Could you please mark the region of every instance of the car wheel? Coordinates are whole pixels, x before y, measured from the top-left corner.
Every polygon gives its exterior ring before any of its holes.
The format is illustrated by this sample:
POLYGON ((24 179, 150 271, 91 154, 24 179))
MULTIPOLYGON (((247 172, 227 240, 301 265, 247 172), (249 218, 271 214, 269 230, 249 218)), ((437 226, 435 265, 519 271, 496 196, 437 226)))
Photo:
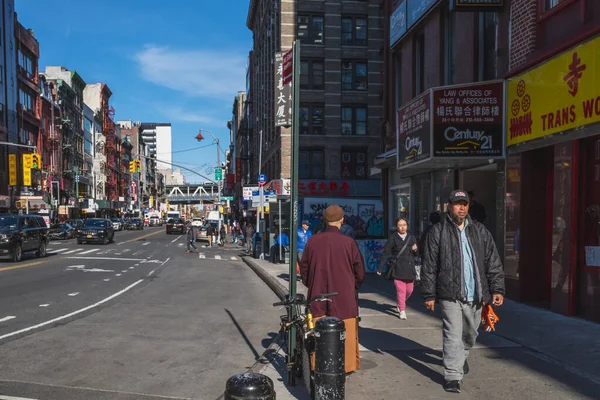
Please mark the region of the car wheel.
POLYGON ((77 244, 82 244, 83 242, 82 241, 78 239, 77 242, 77 244))
POLYGON ((47 245, 45 241, 42 241, 38 250, 36 253, 36 255, 38 258, 42 258, 46 256, 47 249, 47 245))
POLYGON ((19 243, 17 243, 14 248, 13 250, 12 259, 13 262, 20 262, 22 259, 23 254, 22 251, 22 245, 19 243))

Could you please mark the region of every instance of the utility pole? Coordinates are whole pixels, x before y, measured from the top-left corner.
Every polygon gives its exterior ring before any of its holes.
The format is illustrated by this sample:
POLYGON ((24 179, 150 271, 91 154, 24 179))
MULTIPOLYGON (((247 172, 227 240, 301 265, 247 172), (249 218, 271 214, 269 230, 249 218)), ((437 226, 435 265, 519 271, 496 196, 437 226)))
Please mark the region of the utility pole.
MULTIPOLYGON (((202 131, 208 132, 215 142, 217 146, 217 169, 221 169, 220 154, 221 150, 220 145, 220 141, 211 131, 204 129, 200 128, 199 131, 200 131, 196 137, 197 140, 200 141, 204 139, 202 135, 202 131)), ((222 191, 222 187, 223 177, 221 173, 221 179, 217 180, 218 188, 218 202, 221 203, 222 191)), ((222 223, 222 215, 219 208, 217 208, 219 212, 218 227, 218 231, 217 238, 220 234, 222 223)))

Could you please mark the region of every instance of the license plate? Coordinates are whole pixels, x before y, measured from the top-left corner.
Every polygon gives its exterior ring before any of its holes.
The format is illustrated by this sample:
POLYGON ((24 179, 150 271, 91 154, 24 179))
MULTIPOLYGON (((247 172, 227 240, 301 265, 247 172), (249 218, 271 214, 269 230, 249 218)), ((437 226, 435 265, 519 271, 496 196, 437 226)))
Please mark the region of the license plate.
POLYGON ((87 238, 92 238, 92 235, 87 235, 87 238))

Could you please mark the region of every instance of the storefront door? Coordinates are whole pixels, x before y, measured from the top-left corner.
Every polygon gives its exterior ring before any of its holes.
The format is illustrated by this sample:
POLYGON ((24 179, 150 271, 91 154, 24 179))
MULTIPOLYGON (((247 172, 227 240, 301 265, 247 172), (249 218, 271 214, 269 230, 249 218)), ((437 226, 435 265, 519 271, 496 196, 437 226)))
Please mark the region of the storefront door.
POLYGON ((596 136, 582 142, 582 181, 580 186, 582 190, 582 204, 580 218, 580 238, 578 247, 579 257, 577 272, 576 298, 577 308, 577 313, 589 320, 600 321, 600 137, 596 136))

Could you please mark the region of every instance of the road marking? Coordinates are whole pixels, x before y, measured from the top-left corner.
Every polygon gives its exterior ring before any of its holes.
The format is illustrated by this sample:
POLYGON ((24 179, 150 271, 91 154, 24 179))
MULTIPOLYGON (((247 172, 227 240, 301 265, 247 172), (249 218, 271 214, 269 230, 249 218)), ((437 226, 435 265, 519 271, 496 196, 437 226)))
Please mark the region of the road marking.
POLYGON ((63 248, 59 249, 50 249, 51 252, 58 253, 68 250, 68 248, 63 248))
POLYGON ((178 240, 183 236, 181 235, 177 237, 173 240, 172 241, 171 243, 173 243, 178 240))
POLYGON ((28 332, 57 322, 74 316, 103 304, 125 293, 133 288, 144 281, 140 279, 122 290, 94 304, 88 306, 76 311, 33 326, 16 331, 0 336, 0 340, 2 340, 19 334, 28 332))
POLYGON ((219 255, 215 255, 215 259, 221 259, 221 256, 219 255))
POLYGON ((135 264, 134 263, 134 267, 139 266, 139 263, 135 264))
POLYGON ((123 248, 122 253, 126 253, 132 250, 129 249, 124 249, 123 248))
POLYGON ((25 264, 18 265, 16 266, 6 267, 0 268, 0 272, 5 271, 11 270, 28 267, 37 265, 42 264, 48 262, 46 261, 36 261, 38 262, 33 262, 25 264))
POLYGON ((128 240, 124 242, 119 243, 119 244, 132 242, 134 241, 138 241, 142 239, 146 238, 150 236, 155 235, 162 232, 162 230, 161 230, 154 232, 140 237, 128 240))
POLYGON ((146 242, 142 244, 142 246, 146 246, 152 243, 150 242, 146 242))
POLYGON ((90 269, 82 269, 83 272, 114 272, 114 270, 108 270, 96 268, 92 268, 90 269))
POLYGON ((51 304, 40 304, 39 307, 47 307, 51 304))
POLYGON ((0 400, 36 400, 38 399, 28 398, 17 397, 9 396, 4 396, 0 395, 0 400))
POLYGON ((106 282, 111 281, 109 280, 111 279, 107 278, 103 280, 106 282))
POLYGON ((186 244, 182 243, 179 243, 178 246, 183 246, 186 244))
MULTIPOLYGON (((147 275, 149 277, 153 275, 154 273, 159 267, 158 267, 154 269, 147 275)), ((163 262, 162 262, 161 266, 164 266, 170 259, 170 257, 169 257, 163 262)))
POLYGON ((120 276, 122 275, 120 274, 115 274, 115 276, 119 277, 120 276))
POLYGON ((3 322, 8 321, 12 319, 16 318, 16 316, 7 316, 3 318, 0 318, 0 322, 3 322))
POLYGON ((78 295, 80 293, 78 292, 72 292, 74 293, 70 293, 67 295, 73 297, 78 295))
MULTIPOLYGON (((99 251, 101 249, 96 249, 98 248, 89 250, 79 253, 80 255, 87 254, 88 254, 99 251)), ((69 253, 64 253, 67 254, 69 253)))
POLYGON ((127 270, 123 270, 120 272, 124 273, 129 272, 127 270))
POLYGON ((131 255, 134 255, 135 256, 140 254, 143 253, 143 250, 140 250, 135 252, 131 255))
POLYGON ((74 249, 76 250, 71 250, 64 253, 64 255, 69 254, 75 253, 81 250, 82 249, 74 249))
POLYGON ((128 268, 131 270, 135 269, 134 268, 133 266, 128 268))
POLYGON ((231 257, 231 260, 235 260, 234 261, 238 259, 235 257, 231 257))
POLYGON ((207 256, 203 253, 200 253, 199 256, 200 259, 205 259, 206 257, 207 256))
POLYGON ((69 266, 68 265, 67 270, 77 269, 81 269, 85 268, 85 265, 75 265, 71 266, 69 266))
POLYGON ((72 257, 67 257, 68 259, 95 260, 104 260, 125 261, 130 261, 145 262, 148 260, 144 259, 125 258, 113 257, 90 257, 82 256, 84 257, 76 256, 70 256, 72 257))

